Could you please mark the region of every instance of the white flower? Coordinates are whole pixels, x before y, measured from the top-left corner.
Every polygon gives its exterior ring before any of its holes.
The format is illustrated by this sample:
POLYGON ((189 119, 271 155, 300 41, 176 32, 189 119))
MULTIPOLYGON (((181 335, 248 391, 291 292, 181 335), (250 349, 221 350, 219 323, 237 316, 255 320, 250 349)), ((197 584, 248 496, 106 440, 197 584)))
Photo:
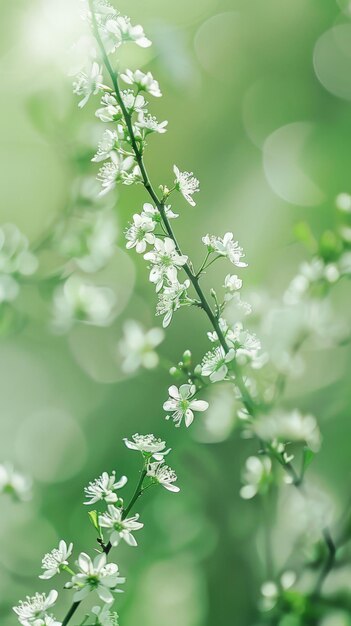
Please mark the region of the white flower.
POLYGON ((177 269, 181 268, 187 261, 188 257, 184 255, 180 255, 177 251, 174 241, 167 237, 163 240, 159 239, 155 239, 154 245, 155 247, 153 251, 149 252, 144 255, 145 260, 149 260, 153 266, 150 272, 150 281, 156 284, 156 291, 158 292, 163 286, 165 277, 172 283, 177 281, 177 269))
POLYGON ((123 116, 119 105, 116 99, 116 97, 111 94, 107 93, 103 95, 101 101, 102 107, 97 110, 95 114, 102 122, 111 122, 119 119, 123 116))
POLYGON ((182 284, 177 281, 172 282, 163 288, 163 290, 159 295, 159 299, 156 308, 156 315, 164 315, 163 326, 165 328, 170 324, 174 312, 182 306, 193 304, 193 300, 190 299, 187 294, 187 290, 190 285, 190 281, 188 279, 182 284))
POLYGON ((56 234, 56 245, 60 253, 68 259, 72 259, 77 267, 85 272, 95 272, 103 268, 115 253, 116 249, 117 227, 115 214, 112 210, 107 209, 96 212, 86 212, 82 215, 72 217, 71 220, 66 220, 59 225, 56 234))
POLYGON ((71 542, 68 546, 65 541, 61 540, 59 543, 59 547, 54 549, 50 553, 46 553, 42 560, 42 568, 44 571, 44 573, 38 577, 44 579, 49 579, 60 572, 63 565, 68 565, 68 558, 72 555, 73 545, 71 542))
POLYGON ((36 271, 38 264, 36 257, 29 251, 29 242, 26 236, 20 232, 16 225, 9 223, 0 226, 0 273, 7 274, 20 274, 24 276, 31 275, 36 271))
POLYGON ((228 363, 233 360, 235 356, 235 351, 231 348, 226 354, 222 346, 218 346, 213 350, 208 352, 204 357, 201 365, 202 369, 201 372, 203 376, 209 376, 211 382, 217 382, 223 380, 226 376, 228 372, 228 363))
POLYGON ((167 129, 168 121, 164 121, 160 123, 157 121, 156 117, 152 116, 149 114, 145 115, 144 113, 140 113, 137 121, 135 125, 138 129, 145 129, 145 135, 154 132, 161 134, 165 133, 167 129))
POLYGON ((154 369, 158 364, 159 358, 154 349, 164 340, 164 333, 162 329, 158 328, 153 328, 147 331, 144 330, 143 326, 136 321, 132 320, 128 320, 124 326, 124 336, 119 345, 119 351, 124 358, 122 368, 127 373, 132 373, 136 371, 141 367, 148 369, 154 369))
MULTIPOLYGON (((144 203, 142 214, 141 212, 142 217, 147 217, 159 224, 162 220, 161 215, 158 209, 149 203, 144 203)), ((167 218, 172 220, 180 216, 174 213, 171 209, 171 205, 163 206, 167 218)))
POLYGON ((125 179, 125 176, 134 164, 134 157, 130 156, 124 158, 123 155, 113 151, 110 156, 110 160, 101 167, 96 178, 101 182, 102 188, 100 195, 104 195, 114 188, 117 182, 125 179))
POLYGON ((22 501, 30 500, 32 493, 31 494, 32 483, 31 479, 15 470, 11 464, 6 463, 4 464, 0 464, 0 494, 4 494, 6 493, 11 495, 16 499, 22 501))
POLYGON ((132 441, 131 441, 124 437, 124 442, 127 447, 132 450, 136 450, 140 451, 143 455, 152 457, 157 461, 163 460, 164 456, 170 452, 170 449, 166 449, 166 443, 159 438, 157 438, 152 434, 144 435, 140 435, 137 433, 132 436, 132 441))
POLYGON ((139 70, 137 70, 134 72, 128 69, 121 75, 122 80, 128 84, 132 85, 136 85, 139 91, 144 91, 151 94, 155 97, 162 97, 158 81, 153 78, 151 72, 147 72, 146 74, 139 70))
POLYGON ((17 614, 19 622, 24 626, 60 626, 61 623, 54 620, 51 616, 47 615, 47 611, 55 604, 58 594, 56 590, 51 590, 47 597, 45 593, 41 594, 37 593, 31 597, 27 596, 25 601, 20 601, 18 606, 13 607, 14 612, 17 614))
POLYGON ((239 245, 237 241, 234 241, 234 237, 233 233, 227 232, 223 238, 207 235, 202 238, 203 243, 205 244, 210 252, 216 252, 218 255, 227 257, 232 263, 238 267, 247 267, 247 264, 240 260, 245 256, 242 249, 239 245))
POLYGON ((169 398, 163 405, 165 411, 171 411, 174 413, 166 418, 171 417, 177 426, 180 426, 183 418, 187 427, 189 427, 193 421, 194 417, 193 411, 203 411, 207 410, 209 405, 208 402, 202 400, 198 400, 194 398, 196 391, 195 385, 183 384, 178 388, 174 385, 168 388, 169 398))
POLYGON ((113 313, 116 300, 114 292, 110 288, 97 286, 86 282, 82 278, 77 275, 71 275, 66 282, 55 290, 53 300, 54 316, 53 325, 56 330, 63 332, 68 331, 76 320, 90 325, 101 326, 107 326, 112 320, 114 315, 113 313))
POLYGON ((112 151, 116 146, 118 142, 119 137, 117 131, 117 130, 106 129, 101 140, 98 145, 98 151, 92 159, 93 162, 100 162, 109 158, 111 158, 112 151))
POLYGON ((134 111, 140 114, 144 113, 146 110, 146 102, 144 97, 140 94, 135 95, 132 90, 124 90, 122 93, 122 98, 125 106, 129 113, 131 113, 134 111))
POLYGON ((321 443, 321 435, 316 418, 311 414, 304 415, 296 409, 292 411, 283 413, 280 410, 269 415, 260 417, 255 424, 254 429, 258 436, 267 441, 277 440, 281 442, 305 442, 308 447, 315 453, 319 450, 321 443))
POLYGON ((196 204, 192 197, 194 193, 199 191, 199 181, 194 177, 192 172, 181 172, 175 164, 173 170, 176 176, 175 185, 177 190, 179 190, 183 196, 191 206, 195 206, 196 204))
POLYGON ((173 484, 177 480, 177 476, 175 472, 168 466, 162 461, 158 462, 152 462, 148 464, 147 469, 147 476, 152 478, 153 482, 161 484, 164 488, 170 491, 175 492, 179 492, 180 488, 173 484))
POLYGON ((243 474, 243 480, 244 484, 240 491, 240 494, 243 499, 252 499, 258 492, 266 487, 271 475, 272 464, 270 458, 265 456, 261 458, 252 456, 246 460, 244 473, 243 474))
POLYGON ((114 470, 110 476, 107 472, 103 472, 98 478, 91 482, 84 489, 85 494, 88 499, 84 504, 91 505, 103 499, 107 503, 113 503, 117 501, 118 497, 116 491, 124 486, 127 482, 127 476, 122 476, 119 481, 116 481, 116 474, 114 470))
POLYGON ((125 234, 127 241, 126 248, 129 249, 135 247, 137 253, 144 253, 146 249, 147 244, 153 244, 155 240, 154 232, 156 224, 151 218, 137 214, 133 214, 133 224, 127 229, 125 234))
POLYGON ((151 41, 146 38, 144 31, 141 25, 137 25, 133 26, 130 21, 128 17, 119 16, 116 20, 116 25, 120 32, 121 36, 121 40, 124 42, 131 41, 136 43, 139 47, 145 48, 151 46, 151 41))
POLYGON ((85 553, 81 553, 78 558, 77 565, 80 571, 72 577, 72 582, 68 584, 78 590, 74 596, 74 602, 81 602, 91 591, 96 591, 100 599, 104 602, 109 604, 113 602, 113 596, 112 592, 120 592, 121 590, 117 589, 117 585, 125 583, 125 578, 119 577, 119 570, 117 565, 113 563, 107 563, 107 558, 105 553, 100 554, 92 561, 90 557, 85 553))
POLYGON ((118 626, 118 616, 116 612, 111 612, 107 604, 102 607, 98 606, 93 607, 91 611, 94 616, 98 618, 98 623, 102 626, 118 626))
POLYGON ((103 87, 102 81, 103 79, 102 72, 102 68, 95 60, 91 65, 90 69, 85 72, 79 72, 73 84, 74 93, 79 96, 83 96, 82 100, 79 102, 78 106, 81 108, 85 106, 89 99, 91 95, 96 95, 103 87))
POLYGON ((139 515, 137 514, 130 518, 123 519, 123 509, 115 507, 114 505, 108 505, 106 513, 99 515, 98 519, 100 527, 108 529, 110 540, 112 546, 117 546, 120 540, 124 540, 128 545, 135 547, 137 543, 132 533, 137 530, 143 528, 144 524, 139 522, 138 523, 139 515))
POLYGON ((225 290, 225 294, 224 299, 228 303, 234 296, 237 291, 241 289, 242 285, 242 280, 237 277, 239 276, 235 275, 228 274, 225 278, 224 284, 223 286, 225 290))

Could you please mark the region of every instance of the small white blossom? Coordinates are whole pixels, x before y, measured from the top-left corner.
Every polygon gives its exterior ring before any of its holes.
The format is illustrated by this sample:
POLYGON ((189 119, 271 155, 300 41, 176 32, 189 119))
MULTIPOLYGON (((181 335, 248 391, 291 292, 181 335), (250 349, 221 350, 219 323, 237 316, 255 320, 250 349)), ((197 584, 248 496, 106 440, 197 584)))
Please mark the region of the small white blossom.
POLYGON ((242 285, 242 280, 236 275, 227 274, 225 278, 224 284, 223 286, 225 290, 225 294, 224 298, 226 302, 229 302, 240 289, 241 289, 242 285))
POLYGON ((127 240, 126 248, 129 249, 135 247, 137 253, 144 253, 148 244, 152 245, 155 241, 154 230, 155 230, 156 224, 151 218, 137 214, 133 214, 133 223, 126 231, 125 235, 127 240))
POLYGON ((118 498, 116 491, 124 486, 127 482, 127 477, 123 476, 116 482, 116 474, 114 470, 110 476, 107 472, 103 472, 101 476, 89 483, 89 485, 84 488, 85 495, 88 500, 83 504, 91 505, 103 499, 108 504, 117 502, 118 498))
POLYGON ((98 618, 98 623, 102 626, 118 626, 118 616, 116 612, 111 612, 108 605, 104 605, 103 607, 97 606, 93 607, 91 611, 95 618, 98 618))
POLYGON ((240 494, 243 499, 251 499, 259 492, 265 489, 270 480, 272 465, 271 461, 269 457, 261 457, 251 456, 246 460, 244 473, 243 474, 243 482, 245 483, 241 489, 240 494))
POLYGON ((238 267, 247 267, 247 264, 240 260, 245 256, 242 249, 239 245, 237 241, 234 241, 234 236, 232 232, 227 232, 223 238, 214 236, 207 235, 202 238, 203 243, 207 246, 209 252, 214 252, 221 256, 227 257, 232 263, 238 267))
POLYGON ((141 324, 133 320, 128 320, 124 326, 124 335, 119 344, 119 351, 123 357, 122 369, 127 373, 131 373, 135 372, 141 367, 148 369, 153 369, 159 364, 159 357, 154 349, 164 340, 164 333, 162 329, 158 328, 152 328, 146 332, 141 324))
POLYGON ((114 308, 116 300, 114 292, 110 288, 97 286, 86 282, 77 275, 71 275, 64 284, 57 288, 54 293, 53 303, 54 315, 53 326, 57 331, 62 332, 69 330, 76 321, 91 325, 100 326, 106 326, 112 321, 114 314, 114 308))
MULTIPOLYGON (((141 214, 143 217, 147 217, 159 224, 162 220, 161 215, 158 209, 149 203, 144 203, 143 210, 141 214)), ((180 216, 171 210, 171 205, 165 205, 164 210, 165 214, 168 219, 174 219, 180 216)))
POLYGON ((57 622, 52 616, 47 614, 47 612, 56 602, 58 595, 57 590, 51 590, 47 597, 45 593, 41 594, 37 593, 31 597, 27 596, 25 601, 20 601, 18 606, 12 607, 18 618, 19 622, 24 626, 61 626, 61 622, 57 622))
POLYGON ((93 162, 100 162, 112 157, 111 156, 112 152, 116 146, 118 142, 119 136, 116 130, 106 129, 101 140, 98 145, 98 151, 92 159, 93 162))
POLYGON ((100 515, 99 516, 98 520, 100 527, 108 529, 110 541, 112 546, 117 546, 122 539, 129 545, 135 547, 137 543, 132 533, 139 529, 143 528, 144 524, 138 521, 140 515, 136 514, 130 518, 123 518, 123 509, 115 507, 114 505, 108 505, 107 512, 100 515))
POLYGON ((129 17, 119 15, 115 10, 114 13, 107 16, 99 28, 104 44, 107 45, 107 52, 112 54, 123 42, 134 42, 139 46, 145 48, 151 46, 151 41, 146 38, 144 31, 141 25, 132 25, 129 17))
POLYGON ((57 227, 55 242, 57 248, 60 254, 73 261, 77 267, 85 272, 95 272, 103 268, 114 255, 116 251, 116 247, 117 229, 116 218, 112 210, 107 209, 96 212, 86 212, 78 217, 74 216, 71 220, 66 220, 57 227))
POLYGON ((190 286, 190 282, 187 278, 182 284, 177 281, 172 282, 165 286, 159 296, 156 308, 156 315, 164 315, 163 324, 164 329, 170 324, 174 312, 182 306, 191 305, 194 301, 188 297, 187 290, 190 286))
POLYGON ((163 460, 164 456, 170 452, 170 449, 166 449, 166 443, 159 438, 157 438, 152 434, 144 435, 140 435, 137 433, 132 436, 132 441, 131 441, 124 437, 124 442, 127 447, 132 450, 136 450, 141 452, 144 456, 150 456, 157 461, 163 460))
POLYGON ((159 483, 166 489, 173 492, 179 492, 180 488, 173 484, 177 480, 177 476, 175 472, 168 466, 162 461, 158 462, 152 462, 148 464, 147 469, 147 476, 151 478, 155 483, 159 483))
POLYGON ((22 501, 30 500, 32 495, 31 488, 32 490, 32 482, 30 478, 15 470, 11 464, 6 463, 4 464, 0 464, 0 494, 10 494, 16 499, 22 501))
POLYGON ((150 272, 150 281, 156 284, 156 291, 158 292, 163 286, 166 277, 171 283, 177 281, 177 270, 187 263, 188 257, 184 255, 180 255, 177 251, 174 241, 167 237, 163 240, 156 238, 153 246, 155 246, 154 250, 145 254, 144 258, 152 263, 153 266, 150 272))
POLYGON ((175 176, 176 174, 175 185, 176 189, 179 191, 191 206, 195 206, 196 204, 192 197, 194 193, 199 192, 199 181, 194 177, 192 172, 180 172, 179 168, 175 164, 173 168, 175 176))
POLYGON ((102 68, 95 60, 91 65, 90 69, 84 72, 79 72, 73 84, 74 93, 80 97, 84 96, 78 105, 80 108, 84 107, 91 95, 95 95, 103 88, 102 79, 103 81, 102 68))
POLYGON ((107 93, 102 96, 101 103, 102 107, 97 110, 95 114, 102 122, 110 122, 118 120, 122 117, 122 113, 119 105, 115 96, 111 94, 107 93))
POLYGON ((195 399, 196 389, 195 385, 183 384, 178 388, 174 385, 170 386, 168 390, 169 394, 169 398, 163 405, 164 410, 168 412, 172 412, 172 416, 166 416, 168 420, 171 417, 177 426, 180 426, 183 418, 187 427, 190 426, 194 419, 194 415, 193 411, 198 411, 202 412, 208 409, 208 402, 195 399))
POLYGON ((73 545, 71 542, 68 546, 65 541, 61 540, 59 543, 59 547, 54 549, 50 553, 46 553, 42 560, 42 568, 44 571, 44 573, 38 577, 44 579, 49 579, 60 572, 63 565, 68 565, 68 558, 72 555, 73 545))
POLYGON ((138 91, 144 91, 151 94, 155 97, 161 97, 162 95, 159 85, 158 81, 153 78, 151 72, 147 72, 146 74, 139 70, 137 70, 134 72, 128 69, 121 75, 122 80, 128 84, 132 85, 136 85, 138 91))
POLYGON ((140 94, 135 95, 132 90, 124 90, 121 95, 125 106, 129 113, 131 113, 134 111, 139 114, 145 113, 147 104, 144 97, 140 94))
POLYGON ((160 123, 157 121, 156 117, 152 116, 149 114, 145 115, 144 113, 140 113, 138 119, 138 120, 135 124, 137 128, 145 131, 145 135, 154 132, 161 134, 165 133, 167 129, 168 121, 164 121, 160 123))
POLYGON ((276 440, 280 442, 305 442, 308 447, 315 453, 319 450, 321 443, 321 435, 316 418, 311 414, 304 415, 296 409, 292 411, 283 413, 279 411, 273 413, 259 418, 255 424, 254 429, 258 436, 267 441, 276 440))
POLYGON ((102 189, 99 195, 105 195, 115 187, 117 182, 124 181, 127 174, 135 162, 133 156, 128 156, 125 158, 119 153, 113 151, 111 153, 110 160, 105 163, 100 169, 98 173, 97 180, 101 181, 102 189))
POLYGON ((203 358, 201 366, 201 372, 203 376, 209 376, 211 382, 217 382, 225 379, 228 372, 228 364, 235 358, 235 351, 232 347, 226 354, 222 346, 218 346, 213 350, 208 352, 203 358))
POLYGON ((74 596, 74 602, 79 602, 88 596, 90 592, 95 591, 103 602, 109 604, 113 602, 113 596, 112 592, 121 592, 116 586, 124 583, 126 579, 119 576, 119 570, 117 565, 113 563, 107 563, 107 558, 105 553, 100 554, 92 561, 90 557, 85 553, 81 553, 78 558, 77 565, 80 571, 72 577, 72 582, 67 585, 69 587, 73 586, 77 590, 74 596))

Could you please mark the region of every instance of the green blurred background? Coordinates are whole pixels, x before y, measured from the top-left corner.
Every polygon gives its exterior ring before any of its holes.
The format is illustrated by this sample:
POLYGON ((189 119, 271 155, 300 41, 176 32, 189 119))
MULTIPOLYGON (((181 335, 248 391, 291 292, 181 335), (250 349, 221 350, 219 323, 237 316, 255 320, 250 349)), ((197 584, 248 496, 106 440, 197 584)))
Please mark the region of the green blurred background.
MULTIPOLYGON (((236 432, 232 399, 219 397, 210 420, 199 419, 191 430, 175 429, 163 419, 162 406, 169 382, 168 372, 147 372, 126 380, 116 364, 115 352, 125 318, 131 317, 153 326, 155 298, 143 261, 124 251, 123 231, 130 217, 146 200, 142 188, 120 188, 117 204, 120 249, 103 273, 120 295, 121 312, 108 329, 77 326, 65 337, 52 336, 48 327, 49 303, 32 290, 22 292, 21 305, 31 316, 22 332, 2 339, 0 359, 1 436, 0 460, 10 460, 34 477, 35 496, 30 504, 16 504, 2 497, 0 520, 0 617, 2 626, 15 624, 10 607, 27 594, 56 586, 38 580, 41 556, 61 538, 75 542, 75 551, 93 549, 95 537, 82 504, 84 485, 106 469, 130 476, 129 492, 137 475, 139 458, 124 447, 122 438, 136 432, 152 432, 165 438, 174 451, 172 459, 182 491, 178 496, 159 490, 138 504, 146 528, 139 535, 139 550, 121 547, 116 558, 128 582, 118 606, 123 626, 205 626, 252 625, 258 623, 256 605, 264 573, 259 526, 262 513, 259 502, 239 500, 240 474, 244 459, 256 449, 253 443, 242 440, 236 432)), ((351 12, 348 2, 326 0, 186 0, 121 1, 117 8, 142 24, 155 45, 146 51, 127 45, 120 58, 120 66, 148 67, 160 82, 165 97, 153 104, 152 111, 160 120, 169 119, 169 131, 163 137, 152 137, 146 160, 156 184, 172 182, 172 165, 193 171, 202 183, 195 210, 179 202, 181 218, 175 226, 183 248, 198 263, 202 256, 201 235, 232 230, 244 247, 249 265, 243 276, 245 290, 257 290, 273 300, 285 289, 305 254, 292 235, 293 224, 305 218, 317 233, 334 224, 334 197, 341 191, 351 192, 350 171, 351 120, 351 12)), ((75 178, 95 172, 88 159, 92 155, 103 127, 94 116, 97 99, 80 112, 66 75, 67 54, 80 29, 73 0, 19 0, 0 4, 1 222, 13 222, 35 243, 70 202, 75 178)), ((305 349, 306 372, 288 388, 289 400, 318 416, 325 444, 311 471, 317 483, 328 492, 337 512, 350 491, 350 352, 345 348, 305 349)), ((207 325, 199 310, 183 310, 177 315, 160 350, 165 361, 177 361, 189 346, 198 360, 207 348, 207 325)), ((281 546, 290 540, 284 533, 284 501, 275 526, 278 560, 281 546)), ((349 323, 350 294, 335 294, 336 307, 349 323)), ((62 616, 70 597, 62 593, 56 616, 62 616)), ((221 286, 225 270, 222 266, 210 279, 221 286)))

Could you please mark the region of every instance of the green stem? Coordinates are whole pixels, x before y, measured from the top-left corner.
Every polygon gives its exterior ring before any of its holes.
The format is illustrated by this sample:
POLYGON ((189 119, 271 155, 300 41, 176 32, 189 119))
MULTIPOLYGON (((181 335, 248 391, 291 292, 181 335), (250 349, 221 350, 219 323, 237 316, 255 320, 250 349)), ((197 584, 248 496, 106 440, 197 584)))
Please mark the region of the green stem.
MULTIPOLYGON (((122 519, 125 519, 134 505, 137 500, 143 492, 142 485, 147 473, 145 464, 141 472, 140 477, 133 495, 127 507, 123 510, 122 519)), ((77 602, 74 602, 70 608, 63 621, 61 626, 67 626, 73 616, 81 603, 81 601, 77 602)), ((112 548, 111 542, 105 545, 99 542, 102 547, 105 554, 108 555, 112 548)))
MULTIPOLYGON (((146 169, 141 152, 136 141, 133 128, 131 116, 125 107, 119 86, 116 73, 112 67, 106 52, 99 32, 95 14, 93 10, 92 0, 89 0, 92 15, 93 27, 93 31, 102 55, 103 61, 110 76, 114 89, 117 101, 120 107, 125 120, 130 138, 131 145, 135 154, 135 158, 140 170, 144 187, 150 196, 161 216, 167 235, 173 240, 178 254, 182 254, 181 250, 171 225, 166 215, 164 202, 159 199, 154 189, 146 169)), ((220 343, 225 353, 229 353, 229 348, 215 315, 204 294, 199 284, 199 277, 192 270, 188 262, 183 267, 199 298, 202 307, 217 334, 220 343)), ((237 384, 242 396, 242 401, 249 413, 253 415, 256 407, 243 379, 239 368, 236 363, 235 371, 237 384)))

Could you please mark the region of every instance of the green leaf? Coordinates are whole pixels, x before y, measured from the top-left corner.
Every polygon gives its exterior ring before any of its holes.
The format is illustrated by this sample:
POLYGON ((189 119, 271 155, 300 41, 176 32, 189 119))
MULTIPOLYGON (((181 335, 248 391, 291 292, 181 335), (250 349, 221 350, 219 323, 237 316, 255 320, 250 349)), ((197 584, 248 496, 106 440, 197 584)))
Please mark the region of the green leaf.
POLYGON ((90 520, 95 529, 99 532, 100 532, 100 530, 98 522, 98 512, 95 510, 91 511, 89 511, 88 514, 90 520))
POLYGON ((303 473, 304 473, 313 460, 315 456, 315 454, 310 448, 306 447, 305 446, 303 453, 303 467, 302 465, 303 473))

